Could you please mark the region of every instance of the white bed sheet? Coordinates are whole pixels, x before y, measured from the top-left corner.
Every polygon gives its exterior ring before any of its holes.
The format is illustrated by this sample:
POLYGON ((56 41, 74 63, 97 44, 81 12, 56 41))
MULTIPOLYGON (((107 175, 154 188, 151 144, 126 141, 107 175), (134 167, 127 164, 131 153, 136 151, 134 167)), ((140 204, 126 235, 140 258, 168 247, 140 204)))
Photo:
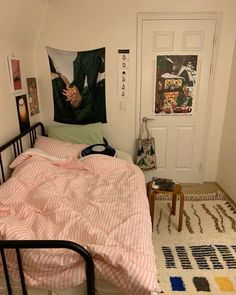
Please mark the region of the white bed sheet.
POLYGON ((116 150, 117 152, 117 158, 128 161, 129 162, 133 163, 133 159, 131 155, 131 154, 128 153, 121 150, 116 150))

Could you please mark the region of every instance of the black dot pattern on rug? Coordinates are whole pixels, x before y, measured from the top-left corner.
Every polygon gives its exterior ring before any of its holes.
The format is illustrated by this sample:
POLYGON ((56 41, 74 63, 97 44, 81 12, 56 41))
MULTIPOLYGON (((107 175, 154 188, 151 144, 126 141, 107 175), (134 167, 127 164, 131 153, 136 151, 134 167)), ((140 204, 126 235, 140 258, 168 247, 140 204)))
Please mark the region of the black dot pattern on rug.
POLYGON ((218 219, 210 210, 205 204, 202 204, 202 207, 205 211, 213 220, 215 225, 215 229, 220 233, 221 233, 223 232, 219 225, 219 221, 218 219))
POLYGON ((208 260, 210 260, 214 269, 224 269, 223 265, 222 265, 218 259, 215 248, 211 245, 202 245, 200 246, 190 246, 192 253, 192 254, 196 261, 199 268, 200 269, 211 269, 211 267, 208 262, 208 260))
POLYGON ((176 246, 176 251, 182 267, 184 269, 191 269, 193 268, 189 259, 188 256, 187 252, 184 246, 176 246))
POLYGON ((236 223, 235 219, 230 216, 223 207, 219 204, 216 205, 225 217, 230 220, 232 225, 231 224, 232 229, 236 232, 236 223))
POLYGON ((215 197, 212 195, 191 195, 185 194, 183 227, 181 232, 177 232, 180 205, 177 200, 176 215, 170 215, 170 211, 172 206, 171 199, 160 195, 155 205, 154 224, 153 231, 159 271, 158 277, 160 286, 166 295, 195 295, 199 294, 206 295, 223 295, 236 294, 236 245, 235 241, 236 223, 235 207, 233 208, 232 204, 226 203, 226 199, 221 196, 215 197))
POLYGON ((229 207, 231 211, 235 214, 236 214, 236 208, 234 206, 233 207, 231 203, 227 202, 224 204, 227 205, 228 209, 229 207))
POLYGON ((170 247, 164 246, 163 245, 162 250, 165 258, 166 264, 166 268, 176 268, 175 260, 170 247))
POLYGON ((215 245, 215 246, 218 250, 221 253, 222 257, 226 263, 226 264, 229 270, 230 269, 236 269, 236 261, 235 257, 231 254, 229 247, 225 245, 215 245))

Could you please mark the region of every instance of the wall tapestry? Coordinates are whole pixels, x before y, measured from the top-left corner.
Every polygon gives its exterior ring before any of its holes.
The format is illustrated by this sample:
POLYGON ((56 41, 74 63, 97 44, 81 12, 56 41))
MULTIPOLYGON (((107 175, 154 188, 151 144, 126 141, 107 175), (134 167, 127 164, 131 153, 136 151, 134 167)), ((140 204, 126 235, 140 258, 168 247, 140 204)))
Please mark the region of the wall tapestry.
POLYGON ((103 48, 87 51, 63 51, 47 47, 53 92, 54 112, 54 121, 72 124, 86 124, 98 122, 106 123, 105 83, 105 48, 103 48))
POLYGON ((38 100, 37 87, 36 78, 26 78, 28 92, 29 102, 30 111, 30 115, 33 116, 39 113, 39 104, 38 100))
POLYGON ((156 71, 155 100, 155 104, 154 113, 158 115, 191 114, 193 109, 193 100, 194 100, 197 70, 197 63, 198 55, 161 55, 156 57, 156 71))
POLYGON ((26 130, 30 127, 29 116, 27 101, 27 98, 25 94, 24 95, 16 96, 16 102, 18 117, 19 122, 20 132, 24 132, 26 130))

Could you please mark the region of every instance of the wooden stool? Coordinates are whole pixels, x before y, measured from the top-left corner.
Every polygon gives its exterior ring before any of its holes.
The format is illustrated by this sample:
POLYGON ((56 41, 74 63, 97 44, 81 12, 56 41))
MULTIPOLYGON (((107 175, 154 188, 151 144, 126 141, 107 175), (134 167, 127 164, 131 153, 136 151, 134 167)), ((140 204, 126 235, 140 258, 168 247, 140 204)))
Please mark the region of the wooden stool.
POLYGON ((171 214, 174 215, 175 215, 176 211, 176 198, 178 194, 180 198, 179 218, 178 231, 180 232, 182 229, 183 218, 184 208, 184 194, 182 191, 182 187, 180 184, 176 184, 174 189, 173 191, 169 191, 157 189, 153 188, 152 185, 154 181, 151 181, 147 183, 147 194, 150 208, 150 212, 152 224, 153 227, 154 210, 155 198, 156 195, 160 193, 165 194, 170 194, 172 197, 172 203, 171 214))

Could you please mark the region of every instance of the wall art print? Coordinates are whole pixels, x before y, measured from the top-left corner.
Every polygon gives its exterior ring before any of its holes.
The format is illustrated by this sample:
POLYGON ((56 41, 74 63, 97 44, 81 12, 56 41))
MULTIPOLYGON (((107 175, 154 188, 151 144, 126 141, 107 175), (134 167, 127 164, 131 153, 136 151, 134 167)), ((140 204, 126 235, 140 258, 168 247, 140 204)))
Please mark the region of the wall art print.
POLYGON ((8 57, 8 64, 10 79, 11 88, 12 92, 17 92, 22 90, 22 81, 21 74, 20 61, 18 58, 12 57, 8 57))
POLYGON ((28 94, 29 99, 30 115, 33 116, 39 113, 39 104, 38 100, 37 87, 36 78, 26 78, 28 94))
POLYGON ((191 114, 193 110, 193 103, 195 96, 196 81, 197 71, 197 65, 198 55, 158 55, 156 58, 155 103, 154 114, 159 115, 173 115, 180 114, 182 115, 191 114))
POLYGON ((101 48, 87 51, 64 51, 48 47, 46 47, 49 61, 53 94, 54 112, 54 121, 70 124, 88 124, 98 122, 106 123, 105 83, 105 48, 101 48))
POLYGON ((28 129, 30 126, 29 115, 27 102, 27 98, 25 94, 17 96, 16 97, 16 103, 18 116, 20 131, 21 133, 28 129))

